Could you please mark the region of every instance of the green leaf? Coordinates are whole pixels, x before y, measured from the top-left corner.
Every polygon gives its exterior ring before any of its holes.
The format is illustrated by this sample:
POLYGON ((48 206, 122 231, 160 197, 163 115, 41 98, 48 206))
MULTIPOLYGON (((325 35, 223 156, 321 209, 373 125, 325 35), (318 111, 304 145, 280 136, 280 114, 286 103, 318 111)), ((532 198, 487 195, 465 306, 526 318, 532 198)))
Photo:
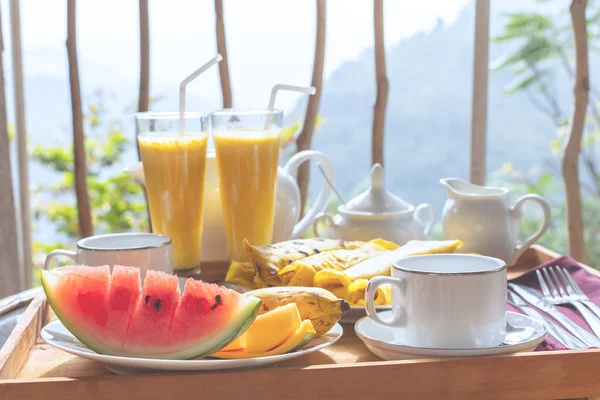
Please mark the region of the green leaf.
POLYGON ((516 77, 513 81, 510 82, 505 90, 505 92, 509 94, 513 94, 521 90, 527 89, 534 85, 538 83, 542 76, 548 75, 546 71, 538 75, 531 73, 528 75, 516 77))
POLYGON ((550 142, 550 147, 553 155, 557 155, 561 153, 562 149, 561 141, 558 139, 552 139, 550 142))

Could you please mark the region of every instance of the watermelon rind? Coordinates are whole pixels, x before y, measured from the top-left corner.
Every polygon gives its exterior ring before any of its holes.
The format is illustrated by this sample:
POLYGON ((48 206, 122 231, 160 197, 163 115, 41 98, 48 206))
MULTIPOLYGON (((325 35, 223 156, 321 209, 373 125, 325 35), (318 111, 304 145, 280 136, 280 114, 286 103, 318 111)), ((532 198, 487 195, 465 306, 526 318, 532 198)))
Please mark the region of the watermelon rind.
POLYGON ((297 351, 303 348, 304 347, 315 338, 316 334, 311 332, 307 332, 307 333, 301 342, 289 352, 292 352, 297 351))
POLYGON ((260 312, 262 305, 262 301, 256 297, 250 296, 245 296, 248 300, 246 305, 241 309, 233 321, 217 335, 213 337, 208 341, 205 340, 197 345, 186 350, 176 353, 166 354, 164 358, 161 354, 155 357, 157 358, 186 359, 202 357, 212 354, 220 350, 232 341, 244 333, 252 324, 260 312))
POLYGON ((161 354, 159 349, 146 348, 148 354, 137 353, 129 353, 123 349, 119 350, 105 346, 96 339, 81 329, 77 329, 77 322, 69 319, 58 306, 52 286, 53 274, 49 271, 42 271, 41 282, 49 304, 57 317, 70 332, 81 342, 94 351, 101 354, 128 357, 162 359, 188 359, 201 357, 212 354, 220 350, 233 340, 245 332, 251 325, 260 312, 262 301, 254 296, 244 296, 243 301, 235 315, 221 331, 209 339, 201 338, 197 344, 190 343, 189 347, 179 351, 161 354))
POLYGON ((54 275, 49 271, 42 271, 41 281, 47 300, 56 316, 63 324, 80 342, 84 343, 87 347, 96 352, 102 354, 114 354, 114 351, 107 347, 97 342, 98 341, 84 332, 72 328, 76 325, 75 321, 71 321, 66 314, 63 314, 61 308, 56 306, 57 302, 52 289, 52 280, 54 275))

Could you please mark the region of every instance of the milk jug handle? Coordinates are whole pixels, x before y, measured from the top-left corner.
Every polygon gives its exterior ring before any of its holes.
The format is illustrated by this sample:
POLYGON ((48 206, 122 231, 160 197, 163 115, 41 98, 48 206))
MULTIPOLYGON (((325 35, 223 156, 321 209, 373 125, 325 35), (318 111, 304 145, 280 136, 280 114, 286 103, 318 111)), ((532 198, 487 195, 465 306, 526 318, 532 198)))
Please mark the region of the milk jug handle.
MULTIPOLYGON (((297 153, 288 161, 284 167, 284 172, 296 178, 298 169, 303 163, 310 160, 314 160, 319 162, 328 178, 332 182, 334 182, 334 171, 332 162, 321 152, 309 150, 297 153)), ((291 238, 294 239, 301 237, 311 226, 317 215, 325 210, 327 206, 331 192, 330 188, 325 180, 323 180, 323 186, 316 199, 313 205, 303 218, 294 226, 291 238)))
POLYGON ((435 222, 435 210, 430 204, 424 203, 417 206, 414 212, 415 217, 424 228, 424 232, 423 233, 426 237, 430 232, 435 222), (426 224, 422 217, 423 212, 427 213, 429 217, 426 224))
POLYGON ((509 265, 514 264, 521 254, 522 254, 543 235, 549 226, 551 215, 550 207, 547 201, 541 196, 534 194, 527 194, 518 199, 511 209, 511 213, 516 213, 520 220, 522 216, 522 207, 525 202, 530 201, 537 203, 543 211, 543 219, 541 224, 537 231, 526 240, 520 248, 515 247, 512 258, 509 263, 509 265))

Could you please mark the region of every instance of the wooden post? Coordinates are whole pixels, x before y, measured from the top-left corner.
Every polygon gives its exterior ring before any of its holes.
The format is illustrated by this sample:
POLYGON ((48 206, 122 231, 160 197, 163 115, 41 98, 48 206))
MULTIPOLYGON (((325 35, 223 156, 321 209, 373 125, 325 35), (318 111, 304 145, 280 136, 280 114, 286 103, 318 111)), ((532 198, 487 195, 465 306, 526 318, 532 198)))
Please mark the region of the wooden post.
POLYGON ((388 98, 389 84, 386 74, 386 67, 384 37, 383 4, 383 0, 374 0, 374 30, 375 52, 376 85, 377 89, 376 100, 373 110, 372 139, 372 164, 379 163, 384 165, 384 136, 385 118, 388 98))
POLYGON ((0 14, 0 188, 0 242, 0 285, 0 298, 16 293, 24 289, 24 285, 20 275, 18 242, 16 234, 17 230, 15 200, 13 195, 12 170, 10 160, 10 147, 8 135, 8 125, 6 106, 3 60, 4 45, 2 35, 2 19, 0 14))
POLYGON ((223 14, 223 0, 214 0, 215 14, 215 23, 217 47, 218 53, 222 55, 222 61, 218 64, 222 96, 222 100, 223 108, 232 108, 232 93, 229 70, 225 29, 223 14))
MULTIPOLYGON (((149 22, 149 7, 148 0, 139 0, 139 15, 140 37, 140 76, 139 89, 138 112, 143 112, 148 111, 150 98, 149 92, 150 88, 150 45, 149 22)), ((146 206, 148 222, 148 230, 152 233, 152 224, 147 195, 144 187, 144 197, 146 206)), ((137 137, 135 138, 138 160, 141 160, 141 154, 137 137)))
POLYGON ((476 0, 475 25, 474 51, 473 70, 472 101, 471 130, 471 154, 470 177, 471 182, 481 185, 485 184, 486 174, 486 146, 488 79, 489 47, 489 24, 490 0, 476 0))
MULTIPOLYGON (((302 130, 297 139, 297 150, 301 151, 309 149, 311 144, 318 112, 322 88, 323 73, 325 53, 326 27, 326 0, 316 0, 316 16, 317 18, 315 50, 311 84, 316 90, 315 95, 309 97, 308 104, 303 124, 302 130)), ((301 209, 303 213, 305 207, 309 178, 309 165, 306 163, 299 168, 297 179, 301 195, 301 209)))
POLYGON ((67 0, 67 39, 66 43, 69 68, 69 79, 71 96, 74 162, 75 187, 78 209, 79 232, 81 237, 87 237, 93 235, 93 230, 87 185, 86 157, 85 148, 85 140, 83 130, 83 120, 81 96, 76 41, 76 0, 67 0))
MULTIPOLYGON (((140 36, 140 74, 139 91, 138 112, 148 111, 149 107, 150 68, 150 48, 149 25, 149 11, 148 0, 139 0, 139 14, 140 36)), ((139 146, 138 148, 138 159, 139 157, 139 146)))
POLYGON ((31 223, 29 187, 29 157, 25 116, 24 86, 21 35, 20 6, 20 0, 10 0, 11 35, 12 65, 13 66, 15 117, 15 133, 17 145, 19 186, 21 241, 21 266, 23 270, 24 287, 29 288, 33 282, 32 276, 33 268, 31 237, 31 223))
POLYGON ((574 34, 576 61, 574 87, 574 107, 569 134, 563 156, 562 163, 563 178, 565 183, 568 231, 569 235, 569 252, 571 256, 579 261, 583 262, 585 255, 579 175, 578 165, 581 148, 581 143, 585 122, 589 88, 588 51, 586 18, 585 13, 587 0, 571 0, 570 11, 574 34))

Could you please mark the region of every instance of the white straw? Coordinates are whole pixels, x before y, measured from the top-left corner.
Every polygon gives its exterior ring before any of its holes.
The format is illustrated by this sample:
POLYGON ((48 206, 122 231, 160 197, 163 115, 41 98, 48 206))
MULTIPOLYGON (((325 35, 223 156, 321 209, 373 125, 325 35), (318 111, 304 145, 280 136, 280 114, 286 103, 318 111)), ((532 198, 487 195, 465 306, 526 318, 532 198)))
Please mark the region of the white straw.
POLYGON ((222 60, 222 56, 218 54, 213 58, 190 75, 183 80, 180 85, 179 102, 179 133, 180 135, 184 133, 184 129, 185 123, 184 119, 185 107, 185 94, 186 86, 209 68, 218 63, 222 60))
MULTIPOLYGON (((269 111, 273 111, 277 94, 280 90, 285 91, 289 91, 302 93, 310 95, 314 95, 316 93, 316 89, 313 87, 306 87, 290 85, 282 84, 277 84, 272 88, 268 108, 269 111)), ((268 129, 272 121, 272 115, 268 115, 265 125, 265 130, 269 130, 268 129)))

